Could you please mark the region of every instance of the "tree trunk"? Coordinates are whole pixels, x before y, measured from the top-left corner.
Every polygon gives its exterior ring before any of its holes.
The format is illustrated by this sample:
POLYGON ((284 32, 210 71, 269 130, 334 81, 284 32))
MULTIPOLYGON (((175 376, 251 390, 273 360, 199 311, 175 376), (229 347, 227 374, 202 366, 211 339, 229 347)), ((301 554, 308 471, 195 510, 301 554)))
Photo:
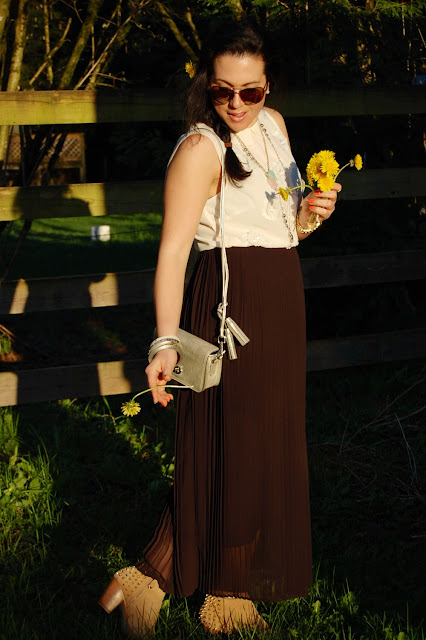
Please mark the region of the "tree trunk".
POLYGON ((71 84, 74 72, 79 61, 82 53, 92 32, 93 26, 104 0, 90 0, 87 15, 85 20, 81 27, 76 43, 58 86, 59 89, 68 89, 71 84))
MULTIPOLYGON (((8 81, 6 87, 6 91, 18 91, 21 74, 22 62, 26 40, 27 14, 26 10, 28 4, 28 0, 19 0, 16 19, 15 20, 15 30, 13 47, 8 77, 8 81)), ((6 158, 10 128, 8 124, 0 127, 0 166, 3 166, 6 158)))
POLYGON ((0 42, 2 40, 5 25, 7 21, 7 19, 9 15, 11 0, 0 0, 0 42))
POLYGON ((19 0, 18 13, 15 24, 15 35, 8 80, 6 91, 14 91, 18 90, 21 75, 22 63, 26 40, 26 34, 27 20, 28 16, 26 11, 28 3, 28 0, 19 0))

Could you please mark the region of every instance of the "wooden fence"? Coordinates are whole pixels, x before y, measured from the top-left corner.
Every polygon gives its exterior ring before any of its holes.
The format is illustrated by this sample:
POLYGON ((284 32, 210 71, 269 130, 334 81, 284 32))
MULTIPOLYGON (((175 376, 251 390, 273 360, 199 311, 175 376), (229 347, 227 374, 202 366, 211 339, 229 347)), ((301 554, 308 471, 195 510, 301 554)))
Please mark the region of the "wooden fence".
MULTIPOLYGON (((107 122, 161 121, 175 119, 181 108, 165 91, 151 95, 118 92, 111 94, 81 91, 0 93, 0 124, 65 124, 107 122)), ((156 181, 125 183, 83 184, 49 187, 5 187, 0 189, 0 221, 57 217, 97 216, 136 213, 161 209, 161 183, 156 181)), ((0 289, 0 315, 94 307, 103 307, 150 302, 152 294, 153 269, 146 271, 25 280, 4 283, 0 289)), ((81 396, 110 395, 135 392, 145 386, 144 371, 146 363, 142 358, 30 370, 0 372, 0 406, 81 396)), ((423 280, 426 276, 426 250, 304 259, 302 265, 306 289, 402 281, 423 280)), ((423 87, 410 88, 388 91, 372 89, 319 92, 292 92, 288 99, 277 100, 272 104, 288 116, 348 115, 426 113, 426 93, 423 87)), ((424 357, 426 353, 426 329, 416 329, 342 338, 309 341, 307 366, 310 371, 424 357)), ((344 198, 348 200, 426 196, 426 168, 367 170, 355 175, 348 173, 345 177, 344 198)))

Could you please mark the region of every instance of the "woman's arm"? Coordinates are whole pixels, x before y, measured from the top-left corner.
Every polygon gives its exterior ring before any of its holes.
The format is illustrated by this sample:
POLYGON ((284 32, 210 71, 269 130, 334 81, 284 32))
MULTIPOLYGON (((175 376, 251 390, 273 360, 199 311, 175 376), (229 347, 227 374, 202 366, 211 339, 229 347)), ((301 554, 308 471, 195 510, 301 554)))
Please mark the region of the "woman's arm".
MULTIPOLYGON (((154 285, 154 297, 158 336, 167 335, 176 335, 179 325, 183 296, 185 272, 189 254, 200 219, 203 208, 208 198, 217 193, 220 175, 220 163, 213 144, 207 137, 200 135, 192 135, 183 141, 170 164, 166 179, 164 194, 164 217, 154 285)), ((171 375, 177 359, 176 351, 169 349, 158 353, 146 369, 149 387, 154 387, 165 384, 171 380, 171 375)), ((152 391, 154 403, 160 402, 164 407, 173 396, 161 388, 152 391)))

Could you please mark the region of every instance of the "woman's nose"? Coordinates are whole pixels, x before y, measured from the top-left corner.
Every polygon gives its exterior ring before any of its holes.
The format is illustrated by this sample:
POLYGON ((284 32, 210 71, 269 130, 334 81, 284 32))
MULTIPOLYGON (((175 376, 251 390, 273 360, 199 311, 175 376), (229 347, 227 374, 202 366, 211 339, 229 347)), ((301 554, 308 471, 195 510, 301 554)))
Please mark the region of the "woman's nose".
POLYGON ((234 95, 232 99, 228 103, 231 108, 238 108, 242 105, 244 105, 244 103, 242 99, 240 97, 239 93, 234 92, 234 95))

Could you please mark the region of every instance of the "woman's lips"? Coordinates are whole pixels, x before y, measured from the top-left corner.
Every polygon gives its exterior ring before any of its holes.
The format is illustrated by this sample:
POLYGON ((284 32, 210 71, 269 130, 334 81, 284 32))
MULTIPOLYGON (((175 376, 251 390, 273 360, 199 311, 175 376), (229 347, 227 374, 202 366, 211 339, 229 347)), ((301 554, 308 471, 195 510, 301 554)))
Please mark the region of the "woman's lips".
POLYGON ((247 114, 247 112, 239 113, 232 113, 228 112, 228 115, 232 121, 237 122, 238 122, 242 121, 247 114))

